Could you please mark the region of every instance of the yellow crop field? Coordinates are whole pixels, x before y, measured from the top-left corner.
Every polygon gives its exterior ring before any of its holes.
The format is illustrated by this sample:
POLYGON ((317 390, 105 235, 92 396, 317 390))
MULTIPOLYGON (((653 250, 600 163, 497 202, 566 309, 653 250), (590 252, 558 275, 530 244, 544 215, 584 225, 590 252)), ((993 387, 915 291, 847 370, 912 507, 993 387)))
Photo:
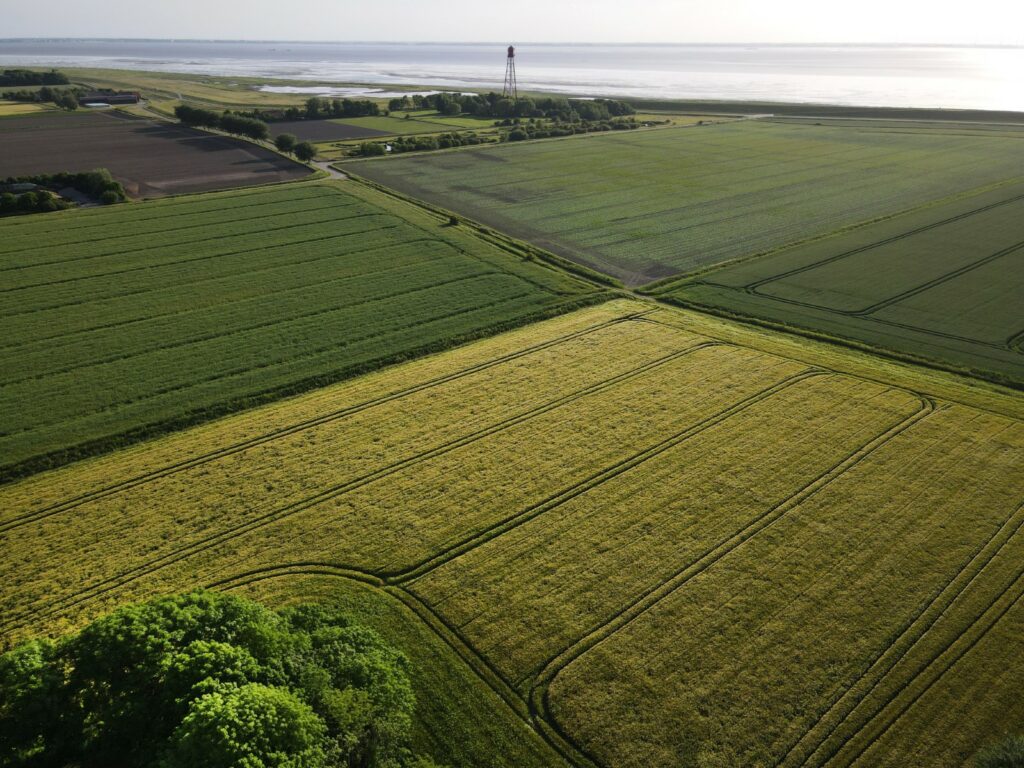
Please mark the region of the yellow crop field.
POLYGON ((623 299, 592 307, 0 487, 0 636, 7 642, 43 631, 60 632, 127 600, 200 585, 239 590, 277 604, 311 597, 343 603, 418 659, 426 714, 419 739, 452 764, 484 764, 496 748, 517 765, 700 766, 775 765, 950 765, 966 761, 1019 703, 1021 636, 1024 611, 1024 427, 1019 398, 996 387, 639 301, 623 299), (954 702, 981 692, 986 702, 956 720, 954 702), (465 681, 449 701, 429 694, 455 678, 465 681), (448 721, 476 730, 445 734, 448 721))
POLYGON ((16 102, 0 101, 0 117, 28 114, 42 111, 46 108, 39 104, 30 102, 16 102))

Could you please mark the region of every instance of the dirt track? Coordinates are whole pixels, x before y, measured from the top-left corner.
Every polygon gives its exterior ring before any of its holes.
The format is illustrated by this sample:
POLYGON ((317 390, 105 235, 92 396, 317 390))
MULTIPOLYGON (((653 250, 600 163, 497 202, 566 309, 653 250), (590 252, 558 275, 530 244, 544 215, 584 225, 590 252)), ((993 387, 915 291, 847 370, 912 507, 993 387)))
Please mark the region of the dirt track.
POLYGON ((225 137, 212 135, 178 125, 136 118, 115 112, 89 112, 67 113, 50 112, 40 114, 8 118, 0 122, 0 177, 107 168, 133 197, 153 197, 298 179, 310 173, 306 168, 262 147, 225 137))

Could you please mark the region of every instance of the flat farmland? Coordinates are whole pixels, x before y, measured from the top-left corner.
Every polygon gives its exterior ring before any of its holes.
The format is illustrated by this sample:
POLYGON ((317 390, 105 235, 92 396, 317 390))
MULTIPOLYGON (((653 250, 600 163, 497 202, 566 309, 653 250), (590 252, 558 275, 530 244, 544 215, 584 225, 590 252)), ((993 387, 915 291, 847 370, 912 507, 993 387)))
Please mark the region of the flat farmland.
POLYGON ((16 102, 12 102, 0 100, 0 118, 7 117, 38 113, 47 110, 42 105, 34 103, 16 102))
POLYGON ((65 460, 158 431, 347 376, 540 316, 558 313, 593 299, 600 291, 549 266, 509 252, 418 208, 354 185, 322 183, 196 196, 0 221, 0 314, 5 335, 0 346, 0 461, 6 474, 65 460))
POLYGON ((1014 183, 928 207, 696 276, 657 287, 655 294, 670 300, 766 319, 900 352, 1009 382, 1024 383, 1024 184, 1014 183))
POLYGON ((618 299, 0 487, 0 635, 9 641, 39 631, 61 631, 126 600, 201 584, 287 601, 315 595, 367 613, 396 643, 433 634, 443 645, 431 675, 471 676, 447 711, 436 696, 424 698, 438 752, 457 765, 545 763, 654 766, 819 765, 959 765, 998 731, 1023 682, 1016 606, 1024 599, 1024 406, 1001 390, 792 336, 783 337, 697 314, 618 299), (957 697, 983 689, 987 701, 954 729, 932 715, 957 697), (479 740, 461 730, 484 714, 480 696, 493 704, 479 740))
POLYGON ((711 126, 632 131, 412 156, 344 163, 346 170, 477 220, 636 285, 766 251, 1019 176, 1024 158, 1024 130, 1006 126, 997 130, 959 126, 868 123, 824 125, 741 121, 711 126))
MULTIPOLYGON (((428 115, 417 118, 412 117, 408 119, 391 116, 381 116, 338 119, 336 122, 342 125, 380 131, 388 135, 403 135, 448 132, 466 126, 462 124, 466 119, 454 118, 446 118, 439 115, 428 115)), ((472 127, 486 127, 491 125, 493 121, 485 121, 474 119, 472 127)))
POLYGON ((349 125, 340 121, 330 120, 299 120, 269 123, 269 128, 272 136, 288 133, 294 135, 302 141, 318 142, 352 140, 375 138, 391 135, 387 131, 364 127, 357 125, 349 125))
POLYGON ((78 172, 106 167, 132 197, 148 198, 301 179, 310 174, 309 169, 262 147, 223 136, 213 135, 179 125, 129 116, 119 112, 78 112, 70 114, 54 111, 17 116, 0 121, 0 177, 31 175, 64 171, 78 172))

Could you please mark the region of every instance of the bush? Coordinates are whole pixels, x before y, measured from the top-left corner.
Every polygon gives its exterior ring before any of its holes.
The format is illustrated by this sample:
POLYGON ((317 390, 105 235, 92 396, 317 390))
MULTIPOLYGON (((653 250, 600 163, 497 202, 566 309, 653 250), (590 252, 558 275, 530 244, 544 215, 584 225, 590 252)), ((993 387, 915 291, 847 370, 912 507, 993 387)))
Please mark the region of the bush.
POLYGON ((269 135, 269 129, 267 124, 255 118, 240 116, 226 112, 220 118, 218 126, 226 132, 256 140, 266 140, 269 135))
POLYGON ((277 149, 282 152, 290 153, 294 151, 294 149, 298 142, 297 137, 292 134, 285 133, 277 136, 274 141, 277 149))
POLYGON ((989 747, 979 752, 975 759, 975 768, 1024 768, 1024 736, 1014 736, 1003 742, 989 747))
POLYGON ((17 204, 20 211, 28 213, 35 212, 37 208, 39 199, 37 193, 29 191, 20 195, 17 204))
POLYGON ((176 116, 180 121, 186 125, 194 127, 207 127, 209 128, 218 127, 220 122, 220 116, 215 112, 211 110, 196 108, 185 105, 178 105, 174 111, 176 116))
POLYGON ((47 72, 38 72, 22 69, 5 69, 0 75, 0 86, 50 85, 64 85, 70 82, 69 78, 63 73, 56 70, 51 70, 47 72))
POLYGON ((105 190, 100 196, 100 203, 103 205, 112 205, 121 202, 122 198, 118 193, 112 190, 105 190))
POLYGON ((407 659, 368 629, 355 625, 339 612, 319 606, 297 606, 277 612, 238 597, 202 590, 125 607, 85 627, 79 634, 57 641, 31 640, 0 656, 0 764, 14 768, 75 765, 87 768, 115 765, 119 768, 264 766, 286 768, 402 766, 412 764, 407 746, 414 703, 407 659))
POLYGON ((300 160, 304 162, 308 162, 314 159, 316 155, 316 148, 309 142, 301 142, 295 146, 294 151, 295 156, 300 160))

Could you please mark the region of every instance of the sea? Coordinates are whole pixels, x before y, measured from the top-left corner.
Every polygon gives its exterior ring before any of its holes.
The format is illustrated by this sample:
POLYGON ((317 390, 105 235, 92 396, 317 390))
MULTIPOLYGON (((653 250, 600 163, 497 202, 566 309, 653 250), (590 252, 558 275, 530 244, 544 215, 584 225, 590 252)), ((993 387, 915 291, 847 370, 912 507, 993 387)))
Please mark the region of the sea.
MULTIPOLYGON (((919 107, 1024 111, 1024 47, 971 47, 906 45, 650 44, 532 44, 516 44, 516 70, 520 89, 585 97, 602 96, 733 101, 820 103, 862 106, 919 107)), ((506 65, 506 43, 416 43, 132 40, 0 39, 0 67, 16 65, 116 68, 224 76, 293 79, 316 83, 289 87, 267 82, 265 89, 329 95, 387 94, 397 85, 429 89, 501 89, 506 65)))

